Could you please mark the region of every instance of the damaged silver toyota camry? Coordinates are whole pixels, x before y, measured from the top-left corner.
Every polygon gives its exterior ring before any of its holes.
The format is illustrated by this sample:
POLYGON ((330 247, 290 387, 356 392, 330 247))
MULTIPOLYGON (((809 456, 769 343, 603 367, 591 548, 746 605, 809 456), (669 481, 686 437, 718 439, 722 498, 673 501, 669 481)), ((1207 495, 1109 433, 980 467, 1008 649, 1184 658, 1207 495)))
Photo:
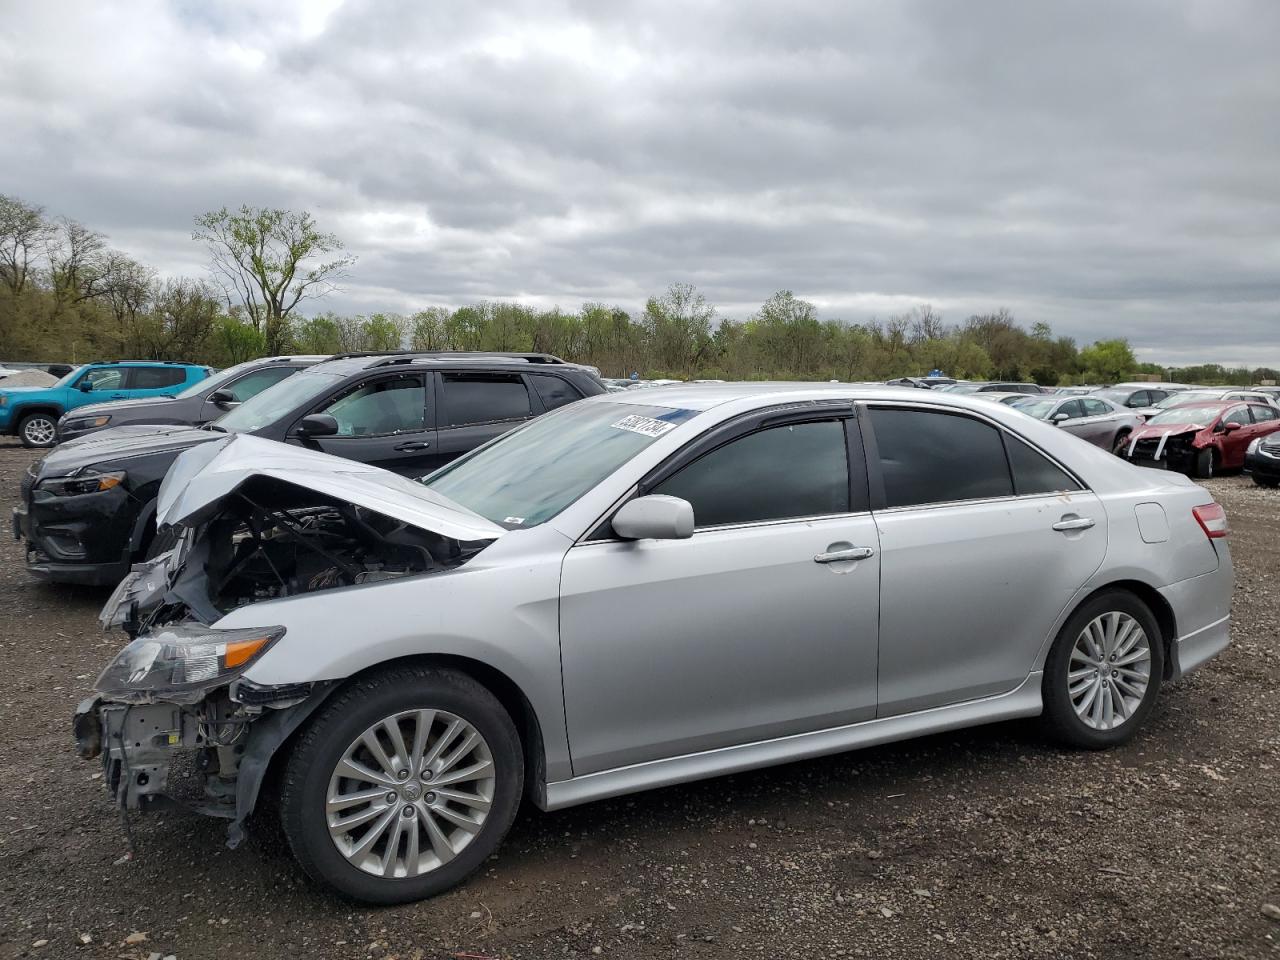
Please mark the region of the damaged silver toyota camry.
POLYGON ((905 399, 900 390, 832 384, 679 386, 589 399, 534 420, 417 482, 346 460, 239 434, 183 453, 158 496, 159 554, 127 576, 102 612, 103 625, 130 635, 74 718, 80 754, 103 762, 109 787, 126 812, 172 803, 228 820, 229 845, 238 845, 263 796, 273 797, 292 851, 308 873, 356 900, 391 904, 433 895, 459 882, 498 848, 524 795, 544 809, 996 720, 1039 715, 1055 739, 1092 750, 1123 743, 1136 733, 1161 689, 1227 646, 1232 576, 1225 515, 1205 490, 1183 477, 1136 467, 1014 410, 946 393, 905 399))

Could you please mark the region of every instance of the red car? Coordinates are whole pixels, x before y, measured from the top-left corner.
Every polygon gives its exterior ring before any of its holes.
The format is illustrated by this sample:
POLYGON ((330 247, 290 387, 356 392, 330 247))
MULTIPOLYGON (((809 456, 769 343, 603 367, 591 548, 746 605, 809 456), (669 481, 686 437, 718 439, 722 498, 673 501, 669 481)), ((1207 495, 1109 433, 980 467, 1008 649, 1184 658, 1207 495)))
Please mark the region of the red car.
POLYGON ((1210 478, 1223 469, 1243 467, 1246 450, 1254 439, 1280 431, 1280 409, 1263 403, 1231 401, 1195 403, 1166 409, 1132 432, 1127 443, 1116 452, 1137 465, 1176 470, 1200 478, 1210 478))

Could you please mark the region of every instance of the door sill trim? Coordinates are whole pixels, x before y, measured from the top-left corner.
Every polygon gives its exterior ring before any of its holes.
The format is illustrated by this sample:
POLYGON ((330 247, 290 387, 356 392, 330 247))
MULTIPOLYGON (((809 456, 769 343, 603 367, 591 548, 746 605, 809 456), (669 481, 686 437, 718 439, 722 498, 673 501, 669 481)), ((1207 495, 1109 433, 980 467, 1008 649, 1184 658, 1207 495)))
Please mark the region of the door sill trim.
POLYGON ((1042 712, 1041 671, 1034 671, 1015 690, 989 697, 822 730, 635 764, 546 784, 541 806, 544 810, 556 810, 584 803, 651 789, 867 747, 944 731, 1022 717, 1036 716, 1042 712))

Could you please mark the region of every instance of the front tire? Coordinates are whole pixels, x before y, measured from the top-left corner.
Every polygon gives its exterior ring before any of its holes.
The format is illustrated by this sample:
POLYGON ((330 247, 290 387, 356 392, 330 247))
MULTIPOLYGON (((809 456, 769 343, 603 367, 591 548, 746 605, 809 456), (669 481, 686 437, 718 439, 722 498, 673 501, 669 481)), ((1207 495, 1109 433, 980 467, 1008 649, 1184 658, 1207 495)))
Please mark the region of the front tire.
POLYGON ((1210 479, 1214 477, 1217 467, 1217 459, 1215 450, 1211 447, 1207 447, 1197 452, 1194 463, 1194 476, 1199 479, 1210 479))
POLYGON ((23 446, 29 448, 47 448, 55 446, 57 442, 57 427, 56 420, 49 414, 41 412, 34 412, 23 417, 19 424, 18 433, 23 446))
POLYGON ((1099 594, 1082 605, 1064 624, 1047 658, 1042 685, 1044 708, 1042 722, 1052 737, 1068 745, 1088 749, 1105 749, 1131 740, 1151 710, 1160 688, 1164 666, 1164 644, 1158 623, 1146 604, 1129 592, 1116 590, 1099 594))
POLYGON ((291 752, 281 779, 280 818, 292 852, 306 872, 349 898, 373 904, 405 903, 436 895, 459 883, 494 853, 513 822, 523 787, 523 752, 513 720, 491 692, 469 676, 453 670, 408 666, 381 672, 355 682, 333 696, 311 720, 291 752))

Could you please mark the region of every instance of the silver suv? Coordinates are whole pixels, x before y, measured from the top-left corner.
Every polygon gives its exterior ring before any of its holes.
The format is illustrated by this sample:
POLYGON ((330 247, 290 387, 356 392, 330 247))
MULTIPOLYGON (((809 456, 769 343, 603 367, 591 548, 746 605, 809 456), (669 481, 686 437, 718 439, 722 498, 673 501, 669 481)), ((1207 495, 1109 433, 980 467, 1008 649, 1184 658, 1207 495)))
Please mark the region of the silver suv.
POLYGON ((959 396, 846 384, 682 386, 595 397, 533 420, 416 482, 376 468, 248 436, 232 436, 183 453, 160 491, 158 522, 177 531, 177 545, 123 581, 102 616, 132 634, 76 715, 81 753, 103 758, 108 786, 125 809, 150 808, 169 796, 230 820, 233 846, 265 783, 273 786, 291 848, 307 872, 355 899, 388 904, 432 895, 458 883, 497 848, 524 797, 547 811, 619 794, 1007 718, 1040 715, 1050 735, 1080 748, 1108 748, 1135 735, 1159 691, 1227 646, 1232 572, 1224 513, 1205 490, 1180 476, 1138 468, 1012 409, 959 396))

